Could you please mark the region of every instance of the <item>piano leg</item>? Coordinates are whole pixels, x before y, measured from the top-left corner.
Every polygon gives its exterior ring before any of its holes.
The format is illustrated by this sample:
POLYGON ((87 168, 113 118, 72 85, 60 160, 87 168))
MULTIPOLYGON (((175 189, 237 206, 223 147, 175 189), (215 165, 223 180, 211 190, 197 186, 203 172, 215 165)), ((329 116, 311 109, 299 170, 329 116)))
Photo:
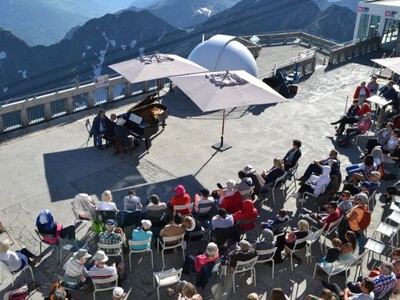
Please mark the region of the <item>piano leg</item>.
POLYGON ((147 152, 149 152, 149 148, 151 147, 151 140, 149 138, 145 138, 145 144, 147 152))

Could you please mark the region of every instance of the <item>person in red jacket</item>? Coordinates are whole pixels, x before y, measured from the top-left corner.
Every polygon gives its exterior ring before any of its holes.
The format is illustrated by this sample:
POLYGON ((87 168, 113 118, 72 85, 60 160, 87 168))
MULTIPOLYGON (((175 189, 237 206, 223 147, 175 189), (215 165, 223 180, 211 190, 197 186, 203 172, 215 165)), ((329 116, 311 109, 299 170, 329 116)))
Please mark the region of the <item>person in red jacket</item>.
MULTIPOLYGON (((258 215, 258 211, 257 210, 254 206, 253 201, 249 199, 248 199, 243 202, 243 206, 241 210, 233 214, 233 217, 236 223, 239 221, 243 220, 243 221, 256 219, 258 215)), ((252 223, 245 224, 241 224, 240 226, 240 230, 248 230, 256 227, 256 223, 252 221, 252 223)))
MULTIPOLYGON (((175 195, 171 199, 169 203, 170 209, 171 207, 172 212, 174 212, 174 206, 177 205, 183 205, 190 204, 191 202, 191 198, 189 194, 187 194, 183 185, 179 185, 174 189, 175 195)), ((175 211, 183 215, 187 215, 191 213, 191 212, 190 208, 186 209, 180 210, 175 211)))
POLYGON ((220 205, 220 208, 224 208, 229 214, 233 214, 241 210, 243 205, 243 202, 242 197, 239 191, 237 191, 231 196, 225 196, 222 201, 220 205))
POLYGON ((370 91, 366 85, 366 82, 364 81, 357 87, 353 97, 354 99, 358 99, 360 104, 361 106, 364 101, 364 100, 370 97, 370 91))

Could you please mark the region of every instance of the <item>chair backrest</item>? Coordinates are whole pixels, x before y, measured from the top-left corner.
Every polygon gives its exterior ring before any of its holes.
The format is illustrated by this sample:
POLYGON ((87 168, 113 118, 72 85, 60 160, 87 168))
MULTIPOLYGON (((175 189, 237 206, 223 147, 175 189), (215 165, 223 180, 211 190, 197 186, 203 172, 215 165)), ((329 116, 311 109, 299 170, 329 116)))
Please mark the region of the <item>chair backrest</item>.
POLYGON ((202 236, 202 239, 199 241, 208 241, 210 230, 208 229, 201 229, 203 230, 195 231, 189 231, 188 233, 189 237, 189 241, 192 241, 192 238, 200 236, 202 236))
POLYGON ((250 188, 245 190, 239 191, 241 195, 242 196, 246 196, 246 198, 251 195, 252 191, 253 193, 254 188, 252 185, 250 188))
POLYGON ((237 223, 239 225, 251 224, 256 223, 256 218, 252 219, 246 220, 238 220, 237 223))
POLYGON ((100 250, 104 250, 105 253, 107 253, 107 255, 119 255, 123 254, 122 251, 122 242, 114 244, 108 244, 98 243, 98 249, 100 250), (116 253, 111 253, 109 252, 113 250, 115 250, 116 253))
POLYGON ((72 210, 76 219, 79 220, 84 220, 84 218, 88 220, 93 221, 92 218, 91 212, 87 210, 79 209, 76 208, 72 206, 72 210))
POLYGON ((149 239, 140 241, 136 241, 130 240, 128 242, 130 250, 130 252, 144 252, 149 250, 150 248, 151 250, 151 243, 152 239, 151 238, 149 239), (147 248, 145 249, 132 249, 132 246, 147 246, 147 248))
POLYGON ((193 202, 183 205, 174 205, 173 207, 174 213, 175 215, 176 211, 179 211, 189 209, 191 211, 192 211, 194 203, 193 202))
POLYGON ((292 250, 292 251, 299 250, 299 248, 297 248, 299 244, 306 243, 308 238, 308 234, 306 237, 298 239, 295 240, 293 249, 292 250))
POLYGON ((258 256, 256 256, 251 259, 246 261, 237 261, 236 267, 235 268, 234 273, 239 272, 243 272, 254 267, 257 262, 258 258, 258 256))
POLYGON ((162 209, 147 209, 147 219, 148 219, 153 222, 153 221, 157 222, 161 221, 161 219, 167 212, 167 207, 166 207, 162 209))
POLYGON ((35 231, 41 242, 42 242, 48 245, 57 245, 59 241, 58 237, 56 235, 50 234, 46 234, 39 232, 36 228, 35 231))
POLYGON ((118 216, 118 212, 116 211, 98 211, 98 214, 103 222, 104 223, 109 219, 117 220, 118 216))
POLYGON ((326 231, 326 235, 327 235, 335 231, 337 228, 339 224, 342 220, 344 217, 344 215, 342 215, 339 219, 335 221, 330 223, 328 229, 326 231))
POLYGON ((116 273, 115 275, 108 277, 91 277, 94 287, 95 290, 99 290, 102 291, 114 289, 116 287, 117 287, 118 276, 116 273), (109 284, 111 283, 115 283, 107 287, 105 287, 102 285, 109 284))
POLYGON ((229 238, 235 242, 239 242, 240 238, 239 230, 239 226, 237 225, 233 225, 233 226, 225 228, 218 228, 211 230, 211 240, 217 244, 218 246, 222 246, 229 238))
POLYGON ((311 245, 312 244, 319 239, 321 235, 324 230, 324 227, 322 227, 322 228, 316 231, 309 230, 309 232, 307 238, 307 244, 311 245))
MULTIPOLYGON (((274 247, 274 248, 266 250, 256 250, 256 251, 258 258, 262 257, 263 256, 270 255, 270 258, 268 259, 267 260, 272 259, 275 254, 277 247, 274 247)), ((262 263, 266 261, 266 260, 262 260, 258 259, 256 263, 262 263)))
POLYGON ((163 237, 162 240, 164 244, 166 243, 173 242, 177 241, 178 243, 175 245, 173 246, 181 245, 183 242, 184 237, 186 233, 183 234, 175 236, 167 237, 163 237))
POLYGON ((213 209, 216 204, 215 200, 214 202, 204 203, 200 203, 198 204, 198 208, 197 215, 201 216, 208 215, 212 212, 213 209))
POLYGON ((275 179, 274 186, 273 184, 273 189, 280 188, 284 182, 284 179, 286 175, 286 171, 283 175, 275 179))
POLYGON ((158 276, 159 281, 158 282, 159 286, 162 286, 171 285, 171 281, 173 285, 173 283, 179 281, 181 277, 182 273, 182 268, 177 270, 173 269, 168 270, 160 272, 154 273, 157 278, 158 276), (166 280, 170 278, 172 279, 170 280, 166 280))
POLYGON ((296 166, 294 166, 288 170, 286 172, 285 180, 289 179, 293 176, 294 176, 297 171, 299 165, 298 164, 297 162, 295 165, 296 166))

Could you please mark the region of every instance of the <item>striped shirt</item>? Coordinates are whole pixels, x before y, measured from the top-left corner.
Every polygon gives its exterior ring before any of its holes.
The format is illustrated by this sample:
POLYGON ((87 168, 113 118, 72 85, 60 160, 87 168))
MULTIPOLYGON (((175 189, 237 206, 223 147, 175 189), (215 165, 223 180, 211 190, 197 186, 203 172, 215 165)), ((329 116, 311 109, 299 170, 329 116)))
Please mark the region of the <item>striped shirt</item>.
POLYGON ((67 262, 64 267, 65 271, 65 275, 75 278, 83 276, 84 277, 88 277, 88 272, 83 264, 77 259, 73 257, 71 257, 67 262))
POLYGON ((396 277, 394 273, 389 274, 391 275, 386 275, 380 274, 380 275, 373 278, 374 284, 374 291, 375 295, 382 295, 386 293, 390 290, 393 289, 397 281, 396 277))
POLYGON ((95 266, 91 268, 90 267, 89 273, 88 271, 90 277, 109 277, 113 276, 117 274, 116 268, 113 266, 109 266, 105 265, 101 267, 95 266))

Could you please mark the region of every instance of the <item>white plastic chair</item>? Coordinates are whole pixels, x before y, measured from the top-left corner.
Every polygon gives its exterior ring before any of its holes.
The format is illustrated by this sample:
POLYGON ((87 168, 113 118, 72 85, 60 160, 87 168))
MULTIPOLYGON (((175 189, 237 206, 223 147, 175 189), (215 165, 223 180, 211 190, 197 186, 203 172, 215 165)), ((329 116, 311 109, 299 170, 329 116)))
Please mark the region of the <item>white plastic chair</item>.
POLYGON ((182 248, 182 252, 183 260, 185 260, 185 252, 183 246, 183 242, 185 234, 184 232, 184 234, 170 237, 166 237, 158 238, 157 246, 157 250, 159 253, 159 247, 161 244, 162 248, 162 252, 161 250, 162 256, 163 268, 165 268, 165 264, 164 251, 168 249, 172 249, 180 247, 182 248), (170 245, 167 244, 170 242, 176 242, 176 244, 170 245))
POLYGON ((399 224, 400 224, 400 212, 393 210, 389 216, 385 218, 385 223, 389 224, 389 222, 393 222, 399 224))
POLYGON ((250 188, 245 190, 239 191, 241 195, 243 200, 249 199, 254 190, 254 187, 253 186, 251 187, 250 188))
POLYGON ((298 163, 296 163, 296 165, 288 170, 285 175, 286 175, 284 179, 284 183, 285 191, 287 192, 289 186, 294 183, 294 188, 296 191, 297 187, 296 176, 298 168, 298 163), (293 179, 292 183, 288 184, 288 183, 293 179))
POLYGON ((372 238, 373 237, 375 240, 377 237, 378 232, 382 241, 382 236, 384 236, 389 237, 389 241, 392 246, 393 246, 393 241, 395 236, 397 238, 397 242, 399 242, 398 234, 400 226, 399 224, 396 228, 396 226, 393 226, 384 222, 380 222, 377 228, 374 230, 372 238))
POLYGON ((160 300, 160 297, 159 288, 165 286, 170 286, 179 283, 182 273, 182 268, 177 270, 173 268, 168 270, 160 272, 154 272, 153 275, 153 284, 155 288, 155 283, 157 283, 157 292, 158 300, 160 300))
POLYGON ((151 239, 140 241, 135 241, 129 240, 128 242, 130 251, 129 254, 129 261, 130 271, 132 271, 131 256, 132 254, 137 253, 143 253, 150 252, 151 258, 151 262, 152 268, 154 268, 153 255, 153 253, 151 249, 151 243, 152 239, 150 238, 151 239), (132 246, 145 246, 143 245, 150 246, 145 249, 138 250, 132 249, 132 246))
POLYGON ((255 257, 249 260, 245 261, 238 261, 232 276, 233 282, 233 292, 235 293, 236 288, 235 281, 235 275, 241 273, 243 273, 249 271, 251 272, 251 277, 255 287, 256 285, 256 272, 255 267, 254 267, 257 262, 258 258, 258 256, 255 256, 255 257))
POLYGON ((266 255, 270 255, 271 256, 267 259, 262 260, 258 259, 256 263, 257 264, 265 263, 267 262, 271 262, 272 264, 272 279, 274 279, 274 264, 275 266, 274 260, 273 258, 277 249, 277 247, 274 247, 274 248, 266 250, 256 250, 257 255, 260 259, 260 257, 266 255))
POLYGON ((323 236, 323 239, 321 243, 321 252, 326 252, 326 242, 327 236, 328 236, 333 233, 336 233, 336 231, 338 227, 340 222, 343 220, 344 216, 341 216, 338 220, 330 223, 328 229, 324 231, 322 231, 321 236, 323 236))
POLYGON ((76 223, 79 222, 81 222, 86 225, 86 223, 91 222, 93 221, 91 216, 91 212, 86 210, 80 210, 73 207, 72 206, 72 210, 74 214, 75 219, 74 221, 74 225, 76 228, 76 223), (86 216, 84 218, 80 217, 82 216, 86 216))
POLYGON ((368 252, 368 259, 367 259, 369 262, 369 257, 371 252, 379 254, 380 259, 381 261, 381 256, 385 248, 385 244, 381 243, 381 242, 374 239, 368 238, 368 239, 364 247, 368 252))
POLYGON ((275 199, 275 190, 279 190, 282 192, 282 196, 285 202, 286 197, 285 196, 284 179, 286 175, 286 171, 284 174, 276 179, 273 186, 272 187, 271 191, 272 195, 272 202, 275 207, 276 200, 275 199))
POLYGON ((123 255, 122 242, 114 244, 108 244, 98 243, 98 250, 103 250, 109 258, 110 257, 121 257, 121 262, 123 262, 123 255), (112 252, 116 251, 115 252, 115 253, 112 252))
POLYGON ((14 286, 15 278, 17 276, 26 270, 29 270, 31 274, 32 278, 32 281, 35 281, 32 268, 27 264, 20 270, 15 272, 11 272, 7 267, 4 262, 0 261, 0 265, 2 270, 1 273, 2 273, 1 278, 1 282, 4 282, 4 273, 11 275, 12 279, 12 286, 14 286))
POLYGON ((320 237, 324 230, 324 226, 320 229, 314 228, 316 227, 311 227, 311 231, 310 229, 309 231, 306 242, 306 251, 307 262, 312 262, 312 244, 316 242, 316 241, 320 239, 320 237), (315 231, 312 230, 315 229, 315 231))
MULTIPOLYGON (((293 272, 293 254, 303 249, 303 248, 297 248, 299 244, 304 243, 308 242, 307 241, 308 236, 305 237, 300 239, 297 239, 295 240, 293 249, 291 249, 285 245, 285 249, 289 250, 290 252, 291 269, 293 272)), ((304 248, 305 248, 306 248, 306 253, 307 255, 307 243, 304 248)))
POLYGON ((117 288, 118 277, 117 273, 116 275, 110 277, 102 278, 91 277, 93 284, 94 289, 93 294, 93 299, 95 300, 96 298, 96 293, 104 291, 113 290, 116 286, 117 288), (103 286, 108 285, 110 286, 105 287, 103 286))
POLYGON ((56 250, 56 254, 57 256, 56 260, 58 263, 59 259, 59 248, 58 250, 59 245, 59 241, 56 242, 58 243, 49 243, 44 240, 44 238, 49 238, 53 239, 57 237, 56 236, 51 234, 46 234, 40 233, 36 228, 35 231, 39 239, 40 243, 40 253, 44 253, 42 251, 42 243, 43 243, 56 250))
POLYGON ((316 273, 317 267, 318 267, 325 272, 328 276, 328 282, 330 283, 330 277, 338 274, 344 272, 346 280, 345 280, 347 283, 347 271, 353 263, 354 259, 352 258, 350 259, 346 261, 336 261, 332 263, 316 263, 314 268, 313 277, 314 279, 316 273))
POLYGON ((183 205, 174 205, 173 208, 173 214, 175 215, 177 211, 179 211, 189 209, 191 213, 193 211, 193 207, 194 203, 192 201, 191 203, 183 205))

